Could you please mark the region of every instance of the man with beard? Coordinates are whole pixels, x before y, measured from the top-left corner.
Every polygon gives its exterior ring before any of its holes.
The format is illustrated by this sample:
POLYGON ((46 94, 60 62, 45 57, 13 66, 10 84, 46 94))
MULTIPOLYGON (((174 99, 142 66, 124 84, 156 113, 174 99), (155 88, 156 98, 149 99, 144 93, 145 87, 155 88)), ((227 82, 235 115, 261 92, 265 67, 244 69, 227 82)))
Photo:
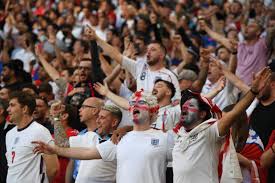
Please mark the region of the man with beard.
MULTIPOLYGON (((234 177, 236 169, 228 170, 229 169, 223 170, 222 167, 218 166, 219 160, 219 155, 222 145, 225 140, 224 136, 229 133, 231 127, 234 123, 241 113, 245 112, 246 108, 250 105, 256 96, 264 89, 265 83, 269 80, 271 73, 268 68, 264 68, 253 79, 251 88, 247 93, 235 106, 232 110, 218 119, 221 113, 217 106, 213 106, 210 101, 199 94, 191 93, 188 95, 183 95, 181 101, 181 108, 182 110, 181 121, 174 130, 178 134, 173 153, 173 160, 174 182, 177 183, 194 183, 192 182, 201 183, 219 183, 219 177, 218 173, 228 173, 234 177)), ((223 158, 225 154, 228 154, 226 149, 224 149, 224 154, 220 154, 223 158)), ((233 165, 234 158, 230 156, 230 161, 233 165)))
MULTIPOLYGON (((268 143, 268 141, 271 135, 273 130, 275 130, 275 126, 274 119, 272 116, 274 116, 275 110, 275 72, 273 72, 271 76, 271 80, 267 82, 266 86, 260 94, 259 97, 259 103, 252 113, 250 117, 250 122, 251 126, 256 132, 260 137, 263 143, 264 147, 267 147, 268 143)), ((275 165, 273 162, 273 164, 269 170, 268 181, 269 182, 273 182, 275 181, 275 177, 274 173, 275 169, 275 165)))
POLYGON ((272 47, 272 42, 275 35, 275 27, 268 28, 265 33, 267 33, 265 37, 261 37, 263 27, 262 22, 254 19, 249 21, 245 27, 243 34, 245 40, 239 43, 236 52, 232 41, 222 36, 215 32, 209 27, 206 24, 204 20, 200 20, 199 25, 200 23, 200 28, 207 32, 207 34, 215 40, 222 44, 232 52, 230 53, 237 55, 238 62, 237 63, 236 75, 248 85, 250 85, 252 80, 252 73, 256 73, 260 70, 267 65, 268 59, 270 55, 270 50, 272 47))
POLYGON ((161 79, 172 82, 176 89, 176 93, 174 99, 180 99, 180 93, 179 84, 176 75, 169 70, 165 68, 165 59, 166 51, 164 47, 161 43, 157 42, 152 42, 148 45, 147 50, 146 56, 147 58, 146 62, 137 62, 131 59, 124 56, 116 49, 97 36, 95 32, 92 28, 87 27, 85 30, 86 37, 92 40, 96 40, 97 44, 104 50, 104 52, 119 64, 120 64, 127 70, 132 74, 137 81, 137 90, 143 88, 145 92, 152 92, 154 83, 157 79, 161 79))
POLYGON ((154 182, 161 183, 165 183, 165 172, 168 160, 171 160, 171 152, 173 144, 173 137, 169 134, 159 130, 151 129, 151 124, 155 119, 159 108, 156 97, 150 94, 147 94, 142 91, 137 91, 132 97, 130 102, 131 106, 130 111, 132 119, 134 123, 133 130, 125 135, 117 145, 114 144, 110 141, 97 145, 96 148, 61 148, 56 146, 52 146, 41 141, 35 142, 37 145, 33 152, 37 152, 49 154, 57 154, 71 158, 82 159, 102 159, 105 161, 110 161, 117 160, 117 166, 116 183, 150 183, 154 182))
MULTIPOLYGON (((157 129, 164 131, 171 130, 172 130, 175 125, 179 122, 180 114, 180 108, 178 105, 174 106, 172 104, 172 98, 174 97, 176 90, 174 86, 171 82, 165 80, 159 79, 157 79, 154 84, 152 92, 152 95, 156 96, 158 103, 159 107, 160 107, 156 120, 152 122, 151 127, 157 129)), ((126 110, 130 108, 131 107, 128 100, 117 95, 112 92, 105 86, 99 83, 95 83, 94 87, 101 95, 105 96, 111 100, 120 107, 126 110)))
POLYGON ((36 100, 36 106, 35 110, 33 114, 33 119, 35 120, 49 130, 52 135, 54 134, 54 128, 50 121, 48 117, 49 113, 49 107, 47 101, 39 97, 37 97, 36 100))
POLYGON ((55 81, 58 86, 62 92, 66 92, 66 103, 71 104, 79 108, 85 99, 89 97, 101 97, 92 87, 93 83, 98 82, 102 82, 105 76, 101 68, 98 56, 98 49, 97 45, 95 41, 91 41, 90 47, 91 57, 83 58, 81 59, 77 69, 78 70, 79 80, 74 86, 70 83, 61 78, 60 74, 52 65, 48 63, 40 49, 37 46, 35 51, 38 58, 46 72, 47 72, 53 81, 55 81))

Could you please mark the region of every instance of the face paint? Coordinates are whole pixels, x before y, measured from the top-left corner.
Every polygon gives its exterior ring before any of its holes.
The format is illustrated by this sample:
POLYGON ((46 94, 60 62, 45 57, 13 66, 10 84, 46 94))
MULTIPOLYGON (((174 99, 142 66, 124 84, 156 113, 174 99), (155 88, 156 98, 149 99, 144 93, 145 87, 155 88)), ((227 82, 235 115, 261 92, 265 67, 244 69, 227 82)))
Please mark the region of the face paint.
POLYGON ((134 123, 137 124, 141 124, 149 120, 149 107, 147 102, 143 100, 139 97, 134 100, 130 101, 130 110, 133 120, 134 123))
POLYGON ((183 104, 182 109, 181 119, 183 123, 183 126, 189 126, 194 123, 198 121, 199 120, 198 111, 199 113, 198 102, 196 99, 193 98, 187 101, 183 104))

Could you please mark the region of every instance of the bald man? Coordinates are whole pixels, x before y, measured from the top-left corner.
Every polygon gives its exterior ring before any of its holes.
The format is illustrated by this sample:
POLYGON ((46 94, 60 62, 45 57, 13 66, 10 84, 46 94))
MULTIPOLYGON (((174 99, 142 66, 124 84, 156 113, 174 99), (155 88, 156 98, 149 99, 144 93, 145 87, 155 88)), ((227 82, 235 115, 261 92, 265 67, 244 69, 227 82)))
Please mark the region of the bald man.
MULTIPOLYGON (((79 135, 73 138, 70 138, 70 146, 74 146, 74 142, 76 141, 83 142, 83 139, 89 139, 89 136, 90 132, 95 132, 97 128, 97 124, 96 121, 101 108, 104 104, 104 103, 101 99, 94 97, 90 97, 85 100, 79 110, 80 121, 87 126, 87 128, 80 132, 79 135)), ((74 182, 71 180, 75 180, 77 176, 80 163, 80 160, 70 160, 66 173, 66 182, 74 182)))

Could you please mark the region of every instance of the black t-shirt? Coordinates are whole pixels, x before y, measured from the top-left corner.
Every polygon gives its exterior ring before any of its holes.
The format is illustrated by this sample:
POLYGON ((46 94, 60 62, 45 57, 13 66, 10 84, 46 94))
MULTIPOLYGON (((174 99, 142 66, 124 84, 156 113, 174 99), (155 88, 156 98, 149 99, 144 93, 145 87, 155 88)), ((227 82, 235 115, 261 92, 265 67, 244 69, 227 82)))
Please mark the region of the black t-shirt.
POLYGON ((252 127, 252 129, 254 129, 260 137, 265 147, 268 144, 269 138, 273 130, 275 130, 275 100, 273 103, 267 106, 265 106, 260 103, 258 105, 255 109, 251 115, 250 119, 250 123, 252 127))
MULTIPOLYGON (((255 109, 251 115, 250 122, 250 123, 252 127, 257 133, 260 137, 265 147, 268 143, 270 137, 273 130, 275 130, 275 100, 273 103, 267 106, 263 106, 260 102, 259 104, 255 109)), ((271 183, 275 183, 275 163, 273 163, 273 165, 269 168, 268 181, 266 182, 271 183)))
POLYGON ((6 182, 7 170, 8 169, 7 164, 6 155, 5 157, 6 149, 6 144, 5 139, 6 141, 6 135, 8 131, 14 127, 14 125, 6 125, 6 123, 5 122, 0 124, 0 183, 4 183, 6 182))

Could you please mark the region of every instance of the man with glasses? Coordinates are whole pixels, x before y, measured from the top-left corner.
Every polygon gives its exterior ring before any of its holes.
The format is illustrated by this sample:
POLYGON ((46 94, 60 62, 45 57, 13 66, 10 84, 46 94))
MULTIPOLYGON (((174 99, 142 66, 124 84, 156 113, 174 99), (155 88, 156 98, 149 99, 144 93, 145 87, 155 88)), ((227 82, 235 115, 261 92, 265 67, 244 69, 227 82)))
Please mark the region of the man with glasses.
POLYGON ((66 101, 71 104, 78 107, 79 108, 84 100, 89 97, 98 97, 101 95, 98 95, 96 91, 95 92, 92 86, 92 83, 90 75, 91 75, 91 61, 82 60, 84 61, 80 61, 80 63, 78 67, 79 75, 79 83, 77 83, 74 87, 74 89, 69 92, 68 92, 67 96, 66 101))
POLYGON ((117 167, 116 182, 119 183, 153 183, 151 182, 165 183, 165 172, 168 161, 171 160, 172 154, 171 154, 173 143, 173 138, 170 134, 150 128, 151 124, 155 119, 157 115, 159 106, 158 106, 156 97, 150 94, 145 93, 142 91, 134 93, 131 99, 131 105, 130 109, 131 117, 134 123, 133 131, 126 134, 117 145, 113 144, 111 141, 107 141, 92 148, 61 148, 57 146, 53 146, 39 141, 35 142, 37 145, 33 152, 37 152, 49 154, 58 154, 66 157, 82 159, 103 159, 103 161, 117 161, 117 167))
MULTIPOLYGON (((115 130, 121 119, 122 115, 121 111, 116 107, 111 105, 107 105, 103 106, 103 100, 96 98, 92 97, 85 100, 82 105, 79 111, 80 120, 88 127, 85 129, 77 136, 69 138, 70 147, 87 147, 85 148, 93 147, 109 139, 111 135, 113 130, 115 130)), ((87 182, 96 183, 102 182, 107 183, 111 183, 115 182, 116 166, 116 162, 105 162, 101 160, 71 160, 69 168, 67 168, 67 172, 66 177, 67 182, 73 182, 72 177, 76 182, 87 182), (71 170, 74 165, 74 171, 71 170)))

